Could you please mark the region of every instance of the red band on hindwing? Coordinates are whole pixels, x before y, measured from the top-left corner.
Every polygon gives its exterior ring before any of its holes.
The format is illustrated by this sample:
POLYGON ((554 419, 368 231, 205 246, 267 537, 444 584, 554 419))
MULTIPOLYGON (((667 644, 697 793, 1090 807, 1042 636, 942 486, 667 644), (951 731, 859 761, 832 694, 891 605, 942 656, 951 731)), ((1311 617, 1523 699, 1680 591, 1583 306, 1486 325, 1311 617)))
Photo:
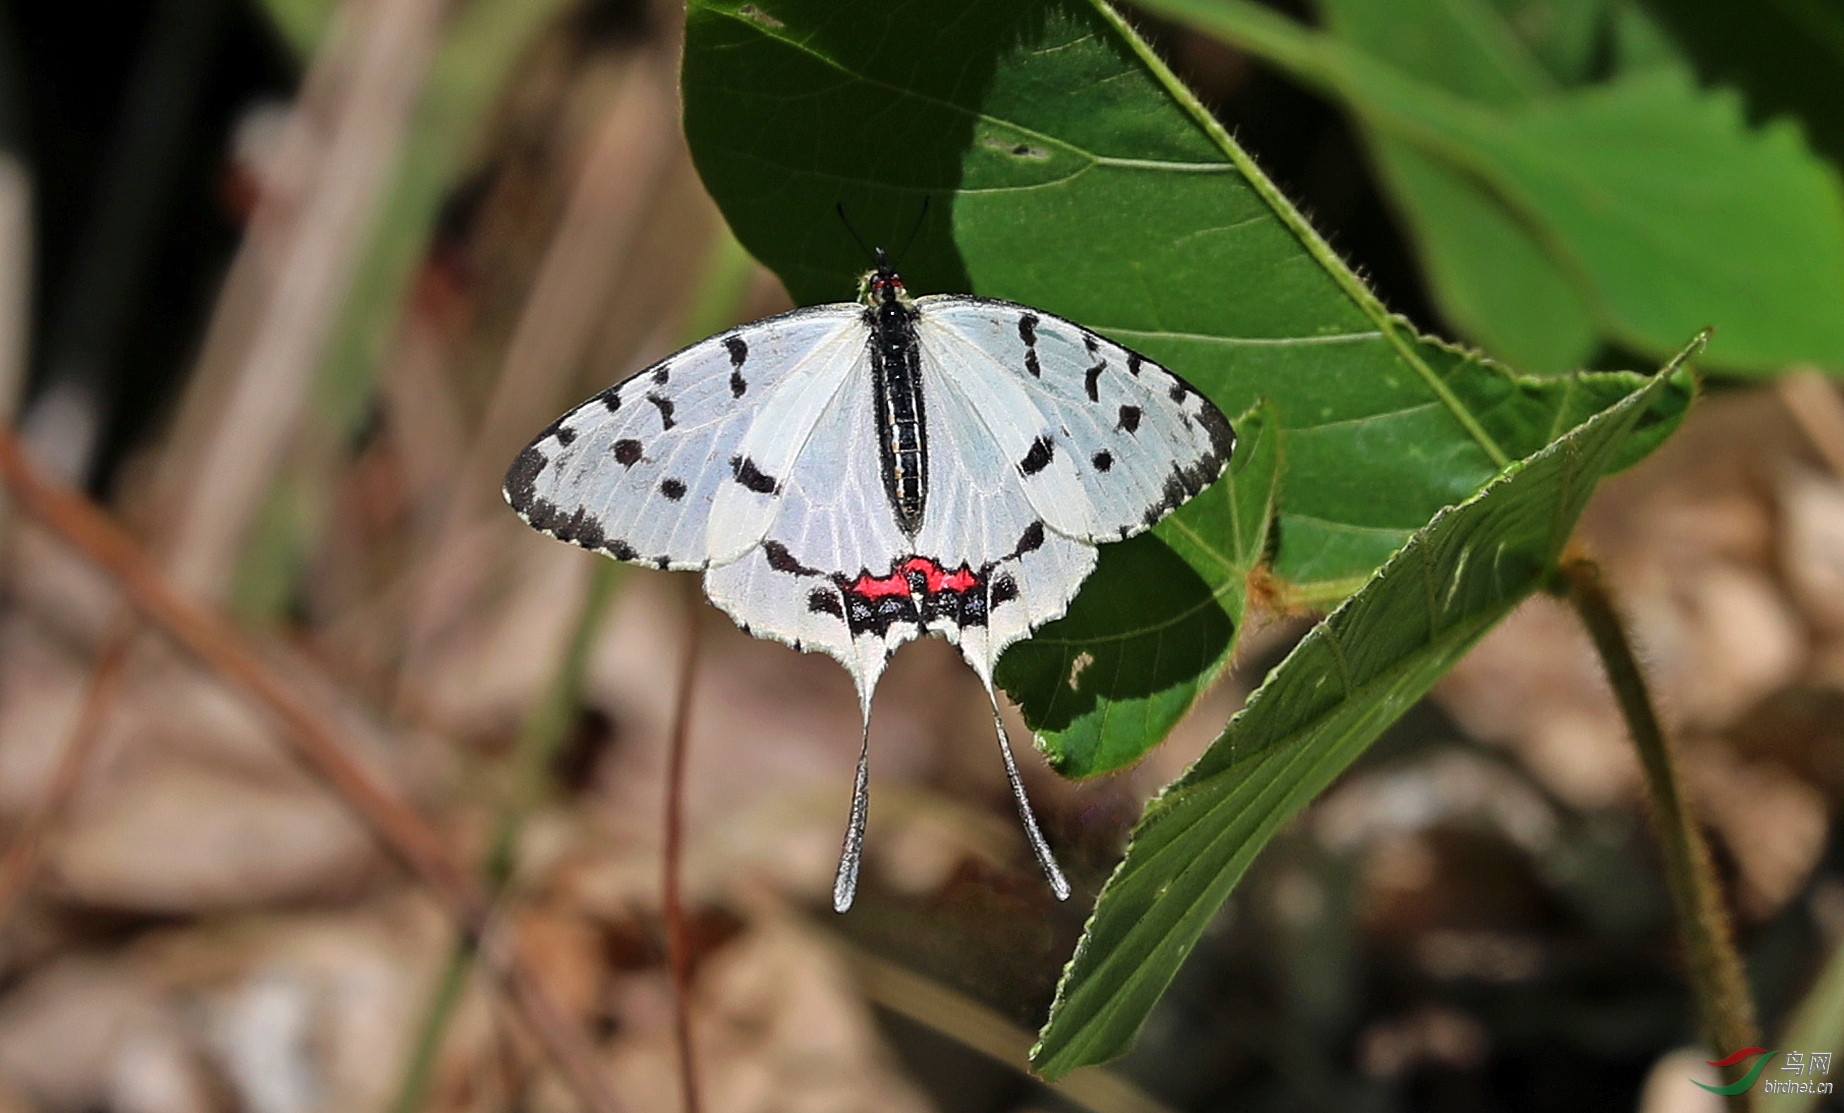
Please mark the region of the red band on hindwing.
POLYGON ((952 572, 930 557, 912 556, 896 562, 890 575, 878 577, 865 570, 853 581, 836 578, 845 604, 845 617, 854 634, 873 632, 883 637, 893 622, 911 622, 924 624, 946 617, 961 626, 984 626, 989 605, 985 577, 963 563, 952 572))

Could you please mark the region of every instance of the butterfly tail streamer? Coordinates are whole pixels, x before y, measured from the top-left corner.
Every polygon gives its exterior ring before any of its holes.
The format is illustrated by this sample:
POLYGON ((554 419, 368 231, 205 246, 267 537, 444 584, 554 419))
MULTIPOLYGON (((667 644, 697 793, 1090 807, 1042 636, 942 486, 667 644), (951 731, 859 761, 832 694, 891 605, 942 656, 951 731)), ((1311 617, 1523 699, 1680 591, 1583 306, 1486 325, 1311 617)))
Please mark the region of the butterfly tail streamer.
POLYGON ((988 692, 992 702, 995 726, 1008 780, 1030 845, 1057 899, 1068 900, 1072 889, 1059 867, 1039 826, 1029 801, 997 703, 996 697, 989 686, 988 692))
POLYGON ((868 715, 865 721, 856 771, 850 815, 833 888, 833 905, 837 913, 846 913, 853 904, 859 877, 868 809, 868 715))

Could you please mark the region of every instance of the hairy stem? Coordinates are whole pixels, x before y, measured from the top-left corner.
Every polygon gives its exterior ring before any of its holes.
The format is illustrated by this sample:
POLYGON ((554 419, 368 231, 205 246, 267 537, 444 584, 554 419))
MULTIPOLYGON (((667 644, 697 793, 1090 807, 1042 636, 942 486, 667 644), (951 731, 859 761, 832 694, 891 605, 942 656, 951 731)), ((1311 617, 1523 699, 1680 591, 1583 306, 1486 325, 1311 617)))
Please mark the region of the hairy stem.
MULTIPOLYGON (((1638 752, 1652 808, 1652 813, 1701 1017, 1703 1038, 1717 1057, 1754 1045, 1759 1038, 1754 1010, 1707 844, 1685 799, 1673 747, 1661 725, 1638 660, 1597 563, 1579 555, 1567 555, 1560 565, 1570 599, 1591 635, 1638 752)), ((1728 1098, 1731 1110, 1747 1109, 1746 1093, 1728 1098)))

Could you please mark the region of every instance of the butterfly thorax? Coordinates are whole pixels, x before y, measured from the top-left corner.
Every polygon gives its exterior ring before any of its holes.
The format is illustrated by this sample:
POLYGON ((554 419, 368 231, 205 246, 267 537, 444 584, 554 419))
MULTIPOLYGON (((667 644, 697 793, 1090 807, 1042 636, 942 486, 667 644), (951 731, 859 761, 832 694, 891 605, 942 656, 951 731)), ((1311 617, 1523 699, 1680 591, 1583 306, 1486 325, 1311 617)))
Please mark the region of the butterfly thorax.
POLYGON ((901 279, 879 251, 877 268, 870 278, 866 294, 865 320, 870 331, 869 346, 875 419, 884 489, 900 529, 912 538, 921 528, 927 493, 927 438, 919 344, 916 329, 917 310, 906 296, 901 279))

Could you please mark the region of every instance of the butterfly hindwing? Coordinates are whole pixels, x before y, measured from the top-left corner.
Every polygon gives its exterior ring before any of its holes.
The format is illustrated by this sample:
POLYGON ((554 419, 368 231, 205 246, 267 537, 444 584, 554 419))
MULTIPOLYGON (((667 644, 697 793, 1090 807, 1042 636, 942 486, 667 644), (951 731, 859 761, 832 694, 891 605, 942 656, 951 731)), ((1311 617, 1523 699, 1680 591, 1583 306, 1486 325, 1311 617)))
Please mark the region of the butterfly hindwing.
POLYGON ((1141 532, 1220 476, 1235 443, 1230 425, 1204 396, 1156 363, 1063 318, 1018 304, 960 295, 938 295, 917 299, 925 360, 932 357, 972 402, 1047 523, 1065 535, 1091 544, 1119 540, 1141 532))
POLYGON ((505 497, 529 524, 556 537, 620 559, 675 569, 696 569, 734 559, 760 538, 781 495, 781 480, 827 401, 827 392, 849 381, 864 346, 863 307, 841 304, 797 310, 719 334, 673 355, 566 413, 516 458, 506 477, 505 497), (766 414, 775 423, 770 434, 749 435, 766 414))

